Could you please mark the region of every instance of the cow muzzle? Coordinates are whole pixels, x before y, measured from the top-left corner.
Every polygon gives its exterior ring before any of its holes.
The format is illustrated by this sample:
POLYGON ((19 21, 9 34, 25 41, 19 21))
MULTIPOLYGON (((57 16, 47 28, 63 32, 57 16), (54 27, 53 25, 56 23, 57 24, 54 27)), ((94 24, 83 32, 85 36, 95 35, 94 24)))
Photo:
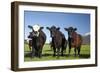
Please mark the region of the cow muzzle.
POLYGON ((38 37, 39 36, 39 32, 36 32, 34 36, 38 37))

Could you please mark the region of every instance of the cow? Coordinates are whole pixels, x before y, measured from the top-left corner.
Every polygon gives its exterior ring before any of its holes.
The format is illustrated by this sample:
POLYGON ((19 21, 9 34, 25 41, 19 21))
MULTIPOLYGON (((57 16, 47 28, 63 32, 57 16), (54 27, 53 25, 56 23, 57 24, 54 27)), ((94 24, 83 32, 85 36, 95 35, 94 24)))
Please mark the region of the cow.
POLYGON ((78 56, 80 56, 80 52, 82 43, 82 36, 76 32, 77 28, 70 27, 68 28, 64 28, 68 33, 68 39, 69 51, 69 56, 70 54, 71 48, 74 48, 75 55, 76 57, 76 53, 78 50, 78 56))
POLYGON ((32 39, 30 37, 32 32, 29 32, 28 39, 29 37, 28 44, 30 51, 32 50, 32 39))
POLYGON ((34 57, 38 57, 41 58, 42 56, 42 50, 46 40, 46 36, 44 32, 42 31, 43 27, 41 27, 38 25, 36 25, 32 26, 28 25, 28 28, 32 29, 32 32, 29 38, 33 39, 32 40, 32 55, 30 56, 34 57))
POLYGON ((30 38, 29 42, 28 46, 29 45, 30 52, 32 49, 32 40, 30 38))
POLYGON ((64 54, 64 50, 66 50, 67 44, 67 42, 65 37, 63 33, 61 32, 59 27, 57 28, 54 26, 50 27, 52 28, 46 27, 50 32, 50 34, 52 39, 52 43, 51 41, 54 53, 53 56, 56 56, 56 52, 57 52, 57 56, 59 59, 60 53, 61 51, 61 56, 65 55, 64 54))

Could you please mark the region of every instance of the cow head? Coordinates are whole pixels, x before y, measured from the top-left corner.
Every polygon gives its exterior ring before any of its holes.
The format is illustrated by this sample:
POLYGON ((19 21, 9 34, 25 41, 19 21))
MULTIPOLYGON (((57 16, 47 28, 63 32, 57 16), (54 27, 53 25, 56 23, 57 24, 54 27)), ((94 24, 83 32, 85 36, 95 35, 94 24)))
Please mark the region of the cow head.
POLYGON ((72 33, 76 31, 78 29, 76 28, 70 27, 68 28, 64 28, 68 33, 68 37, 72 38, 70 37, 72 37, 72 33))
POLYGON ((28 29, 29 27, 32 31, 30 34, 31 38, 34 37, 38 37, 40 33, 40 31, 44 28, 39 26, 40 25, 36 25, 32 26, 28 25, 28 29))
POLYGON ((50 27, 52 28, 46 27, 50 32, 52 38, 55 36, 57 31, 61 29, 59 27, 57 28, 54 26, 50 27))

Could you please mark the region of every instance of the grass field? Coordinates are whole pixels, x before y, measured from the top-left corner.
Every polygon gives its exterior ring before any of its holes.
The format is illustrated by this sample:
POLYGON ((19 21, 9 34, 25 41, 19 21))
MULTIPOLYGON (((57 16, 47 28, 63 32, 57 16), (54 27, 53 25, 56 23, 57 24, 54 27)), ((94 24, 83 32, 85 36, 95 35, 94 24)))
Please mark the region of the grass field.
POLYGON ((79 58, 77 55, 75 58, 74 54, 74 50, 72 47, 71 52, 69 57, 68 54, 68 47, 66 50, 65 56, 60 56, 60 58, 59 59, 56 57, 51 56, 53 55, 53 50, 51 49, 49 44, 45 44, 42 51, 42 58, 38 58, 34 57, 36 58, 31 58, 30 55, 30 50, 27 44, 25 44, 24 49, 24 61, 41 61, 52 60, 63 60, 76 59, 85 59, 90 58, 90 45, 82 45, 80 54, 79 58))

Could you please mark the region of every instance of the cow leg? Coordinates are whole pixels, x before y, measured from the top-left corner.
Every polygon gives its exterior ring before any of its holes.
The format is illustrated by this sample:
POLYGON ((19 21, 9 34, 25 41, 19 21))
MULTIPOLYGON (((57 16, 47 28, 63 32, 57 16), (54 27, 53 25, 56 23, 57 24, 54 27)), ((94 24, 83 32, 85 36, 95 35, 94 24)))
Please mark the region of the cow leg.
POLYGON ((35 48, 35 56, 38 57, 38 50, 39 49, 35 48))
POLYGON ((75 55, 76 57, 76 48, 74 48, 75 55))
POLYGON ((35 55, 37 56, 35 57, 40 57, 40 48, 38 46, 35 53, 37 53, 35 55))
POLYGON ((31 57, 33 58, 35 55, 35 49, 36 48, 32 47, 32 51, 31 55, 32 53, 31 57))
POLYGON ((39 48, 39 50, 38 55, 40 59, 42 56, 42 48, 39 48))
POLYGON ((69 54, 68 54, 70 57, 71 45, 69 45, 69 46, 69 54))
POLYGON ((52 55, 55 56, 56 56, 56 49, 57 48, 53 47, 54 54, 52 55))
POLYGON ((64 56, 63 52, 63 48, 61 51, 61 56, 64 56))
POLYGON ((80 56, 80 47, 78 47, 78 56, 80 56))
POLYGON ((69 52, 68 56, 70 56, 71 46, 71 38, 69 36, 68 40, 69 52))
POLYGON ((29 46, 30 51, 31 53, 31 46, 29 46))
POLYGON ((60 54, 60 48, 57 48, 57 58, 59 58, 60 54))
POLYGON ((61 56, 64 56, 64 50, 65 50, 63 46, 61 49, 61 56))

